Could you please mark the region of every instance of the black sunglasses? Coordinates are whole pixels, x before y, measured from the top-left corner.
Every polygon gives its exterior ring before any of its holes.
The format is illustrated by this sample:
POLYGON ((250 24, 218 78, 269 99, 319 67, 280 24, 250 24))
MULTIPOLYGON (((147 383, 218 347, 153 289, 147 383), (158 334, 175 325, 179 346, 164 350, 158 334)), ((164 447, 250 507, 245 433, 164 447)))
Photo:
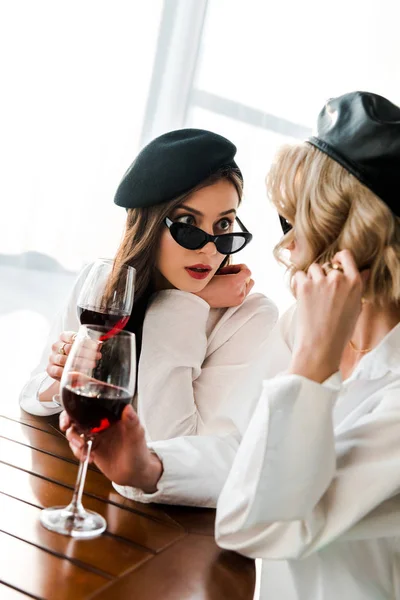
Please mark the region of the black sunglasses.
POLYGON ((288 220, 281 215, 279 215, 280 224, 284 234, 285 235, 290 231, 292 230, 293 226, 288 220))
POLYGON ((233 254, 243 249, 252 239, 252 235, 245 227, 238 217, 235 218, 243 232, 231 233, 213 236, 209 234, 201 229, 189 224, 178 222, 174 222, 166 216, 164 221, 165 225, 169 228, 171 235, 176 242, 183 247, 190 250, 196 250, 201 248, 210 242, 214 243, 219 253, 226 255, 233 254))

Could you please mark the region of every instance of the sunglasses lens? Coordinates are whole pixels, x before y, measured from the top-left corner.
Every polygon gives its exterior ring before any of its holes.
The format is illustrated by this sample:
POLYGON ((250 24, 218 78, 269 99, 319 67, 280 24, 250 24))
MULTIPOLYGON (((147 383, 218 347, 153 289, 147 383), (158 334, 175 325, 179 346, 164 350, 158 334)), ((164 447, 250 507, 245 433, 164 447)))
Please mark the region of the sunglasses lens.
POLYGON ((170 228, 171 235, 178 244, 187 249, 193 250, 201 248, 206 242, 206 237, 203 231, 197 228, 187 224, 183 223, 174 223, 170 228))
POLYGON ((225 234, 220 236, 216 242, 216 246, 218 251, 222 254, 231 254, 237 252, 241 249, 246 245, 246 236, 242 235, 233 235, 225 234))
MULTIPOLYGON (((204 247, 210 238, 207 233, 196 227, 185 223, 175 222, 168 225, 173 238, 178 244, 187 249, 192 250, 196 250, 204 247)), ((241 234, 224 234, 214 238, 215 244, 218 252, 226 255, 235 253, 242 249, 251 239, 251 234, 247 233, 241 234)))
POLYGON ((286 235, 293 227, 283 216, 279 215, 280 222, 284 235, 286 235))

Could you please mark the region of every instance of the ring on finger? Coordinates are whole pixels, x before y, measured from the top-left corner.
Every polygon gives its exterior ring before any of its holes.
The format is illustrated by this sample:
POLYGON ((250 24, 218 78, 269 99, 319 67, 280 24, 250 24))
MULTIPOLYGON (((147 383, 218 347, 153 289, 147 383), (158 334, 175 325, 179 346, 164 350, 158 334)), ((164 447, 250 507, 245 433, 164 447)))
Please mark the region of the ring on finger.
POLYGON ((59 354, 61 355, 66 356, 67 353, 65 351, 66 342, 65 342, 63 343, 62 343, 59 349, 59 354))
POLYGON ((332 263, 333 262, 327 262, 322 265, 322 268, 326 276, 329 272, 333 270, 338 271, 344 274, 344 270, 340 263, 336 262, 332 263))

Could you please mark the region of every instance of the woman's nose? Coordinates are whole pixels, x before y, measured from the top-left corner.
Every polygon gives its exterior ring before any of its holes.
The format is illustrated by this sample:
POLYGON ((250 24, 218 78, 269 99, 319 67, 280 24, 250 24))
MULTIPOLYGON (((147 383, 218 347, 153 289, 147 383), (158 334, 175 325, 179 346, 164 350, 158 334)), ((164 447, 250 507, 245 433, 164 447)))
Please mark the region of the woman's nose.
POLYGON ((203 253, 208 255, 211 256, 215 255, 218 252, 216 247, 215 243, 210 241, 204 246, 197 251, 199 253, 203 253))

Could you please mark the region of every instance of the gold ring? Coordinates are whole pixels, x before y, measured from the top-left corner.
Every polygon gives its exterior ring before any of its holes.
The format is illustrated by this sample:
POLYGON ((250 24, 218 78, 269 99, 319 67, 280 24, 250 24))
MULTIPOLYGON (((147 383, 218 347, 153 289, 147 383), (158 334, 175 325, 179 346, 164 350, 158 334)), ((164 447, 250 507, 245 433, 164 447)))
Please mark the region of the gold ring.
POLYGON ((344 273, 344 269, 343 268, 340 264, 341 263, 334 262, 336 263, 332 263, 332 269, 340 271, 342 273, 344 273))
POLYGON ((66 343, 65 341, 63 344, 62 343, 59 349, 59 354, 62 355, 66 355, 65 349, 66 343))
POLYGON ((326 276, 332 270, 334 270, 344 273, 344 269, 343 268, 340 264, 336 262, 332 263, 333 262, 328 262, 321 266, 326 276))

